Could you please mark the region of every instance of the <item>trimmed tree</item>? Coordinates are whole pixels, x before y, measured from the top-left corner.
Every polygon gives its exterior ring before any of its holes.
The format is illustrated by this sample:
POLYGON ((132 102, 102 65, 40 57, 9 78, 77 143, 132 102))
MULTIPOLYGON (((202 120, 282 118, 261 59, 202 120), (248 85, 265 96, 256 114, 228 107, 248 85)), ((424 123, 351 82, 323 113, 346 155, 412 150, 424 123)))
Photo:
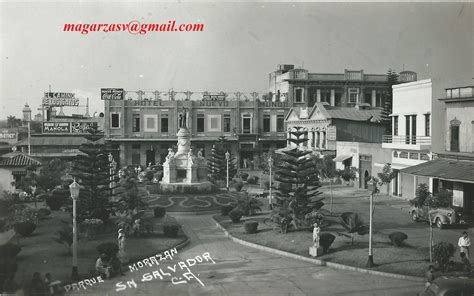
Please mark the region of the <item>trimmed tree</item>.
POLYGON ((306 136, 307 132, 303 131, 301 127, 295 127, 290 133, 293 137, 286 139, 297 146, 291 146, 282 151, 283 155, 277 165, 274 178, 279 184, 275 191, 273 201, 273 211, 272 216, 274 221, 279 225, 281 232, 286 233, 290 224, 296 229, 311 227, 312 216, 325 204, 321 201, 325 198, 316 198, 322 193, 317 190, 320 187, 318 175, 317 164, 315 157, 311 155, 311 151, 299 149, 299 144, 309 141, 306 136))
POLYGON ((83 153, 76 156, 73 163, 73 169, 71 175, 76 178, 76 182, 81 185, 80 195, 78 199, 78 215, 80 218, 97 218, 106 222, 112 210, 112 205, 110 198, 113 194, 113 189, 119 186, 110 189, 111 178, 110 169, 110 165, 108 157, 109 149, 105 144, 88 143, 80 145, 79 151, 83 153))
POLYGON ((382 122, 384 125, 386 129, 385 133, 388 134, 392 134, 392 121, 390 116, 388 116, 392 113, 393 99, 393 93, 392 86, 395 85, 399 83, 398 79, 399 75, 395 71, 390 68, 389 68, 387 72, 387 94, 384 98, 383 102, 382 103, 383 110, 382 111, 382 122))
POLYGON ((337 177, 338 173, 336 169, 335 163, 333 159, 329 156, 325 156, 325 157, 319 160, 320 168, 321 175, 326 178, 329 179, 330 189, 330 214, 332 214, 333 195, 332 190, 332 184, 333 178, 337 177))
POLYGON ((220 136, 217 141, 213 146, 211 151, 211 155, 208 160, 208 167, 209 177, 212 182, 219 181, 226 181, 227 175, 227 163, 225 155, 227 151, 230 153, 229 166, 229 178, 230 180, 236 175, 237 171, 235 163, 235 158, 232 154, 228 140, 224 136, 220 136))
POLYGON ((390 194, 389 184, 390 184, 392 180, 396 177, 397 174, 393 171, 390 163, 386 163, 383 168, 381 173, 378 173, 378 176, 380 180, 380 184, 382 185, 386 184, 387 186, 387 194, 390 194))

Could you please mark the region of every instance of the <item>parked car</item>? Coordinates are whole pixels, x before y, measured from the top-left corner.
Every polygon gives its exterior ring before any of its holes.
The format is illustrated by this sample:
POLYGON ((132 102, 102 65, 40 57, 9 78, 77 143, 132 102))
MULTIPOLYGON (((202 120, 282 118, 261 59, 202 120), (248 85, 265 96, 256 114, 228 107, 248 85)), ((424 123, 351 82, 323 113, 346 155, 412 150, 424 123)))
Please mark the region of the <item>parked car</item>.
POLYGON ((474 279, 466 277, 441 277, 436 279, 422 292, 417 294, 420 296, 448 296, 452 295, 461 296, 472 296, 474 293, 474 279))
POLYGON ((459 224, 461 220, 461 213, 452 208, 431 208, 430 210, 428 206, 416 207, 412 206, 409 210, 411 216, 413 221, 417 222, 418 221, 429 221, 428 217, 429 215, 431 219, 431 223, 434 223, 440 229, 447 225, 459 224))

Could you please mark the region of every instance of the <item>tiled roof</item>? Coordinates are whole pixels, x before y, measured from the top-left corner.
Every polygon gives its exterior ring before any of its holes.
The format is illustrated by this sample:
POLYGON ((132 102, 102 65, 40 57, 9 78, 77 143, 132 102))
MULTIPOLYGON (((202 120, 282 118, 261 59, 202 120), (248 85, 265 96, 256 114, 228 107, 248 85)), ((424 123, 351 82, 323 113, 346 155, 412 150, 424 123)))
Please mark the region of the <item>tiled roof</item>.
POLYGON ((357 121, 366 121, 371 120, 377 122, 381 120, 381 110, 379 109, 357 110, 359 109, 348 107, 332 107, 326 106, 326 111, 331 118, 338 119, 343 119, 357 121))
POLYGON ((26 155, 21 153, 18 153, 15 155, 10 154, 11 157, 1 159, 0 162, 0 167, 24 167, 32 165, 41 165, 41 162, 38 161, 26 155))
POLYGON ((461 160, 443 159, 439 158, 434 160, 430 161, 417 165, 406 168, 401 170, 402 173, 410 174, 420 176, 436 177, 436 178, 455 181, 464 181, 472 183, 474 182, 474 161, 461 160))
MULTIPOLYGON (((30 145, 33 146, 79 146, 82 144, 92 142, 83 137, 73 136, 40 136, 36 137, 30 137, 30 145)), ((17 146, 23 146, 28 145, 28 140, 27 138, 20 141, 15 144, 17 146)))

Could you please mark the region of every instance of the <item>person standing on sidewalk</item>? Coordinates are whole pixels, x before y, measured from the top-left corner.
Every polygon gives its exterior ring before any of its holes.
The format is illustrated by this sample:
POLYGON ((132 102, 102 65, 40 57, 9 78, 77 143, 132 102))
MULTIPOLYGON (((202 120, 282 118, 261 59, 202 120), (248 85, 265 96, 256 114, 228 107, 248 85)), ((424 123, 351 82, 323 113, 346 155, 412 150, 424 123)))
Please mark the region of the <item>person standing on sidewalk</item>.
POLYGON ((464 231, 462 236, 460 237, 458 241, 458 245, 460 249, 460 253, 465 253, 467 258, 469 258, 469 248, 471 244, 470 239, 468 236, 468 232, 464 231))

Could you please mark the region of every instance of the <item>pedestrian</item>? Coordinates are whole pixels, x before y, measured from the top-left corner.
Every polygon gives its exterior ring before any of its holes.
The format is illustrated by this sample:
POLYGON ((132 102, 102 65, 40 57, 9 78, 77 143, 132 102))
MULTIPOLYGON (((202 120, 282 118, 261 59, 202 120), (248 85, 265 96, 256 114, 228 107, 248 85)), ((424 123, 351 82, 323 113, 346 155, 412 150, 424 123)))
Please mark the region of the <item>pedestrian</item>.
POLYGON ((462 265, 462 271, 469 273, 471 272, 471 265, 469 260, 464 252, 462 252, 460 253, 462 265))
POLYGON ((429 287, 435 278, 434 273, 434 266, 432 265, 430 265, 426 273, 426 282, 425 286, 429 287))
POLYGON ((469 258, 469 248, 471 244, 470 239, 468 236, 468 234, 465 230, 462 235, 459 239, 458 241, 458 245, 460 249, 460 253, 465 253, 466 257, 469 258))

